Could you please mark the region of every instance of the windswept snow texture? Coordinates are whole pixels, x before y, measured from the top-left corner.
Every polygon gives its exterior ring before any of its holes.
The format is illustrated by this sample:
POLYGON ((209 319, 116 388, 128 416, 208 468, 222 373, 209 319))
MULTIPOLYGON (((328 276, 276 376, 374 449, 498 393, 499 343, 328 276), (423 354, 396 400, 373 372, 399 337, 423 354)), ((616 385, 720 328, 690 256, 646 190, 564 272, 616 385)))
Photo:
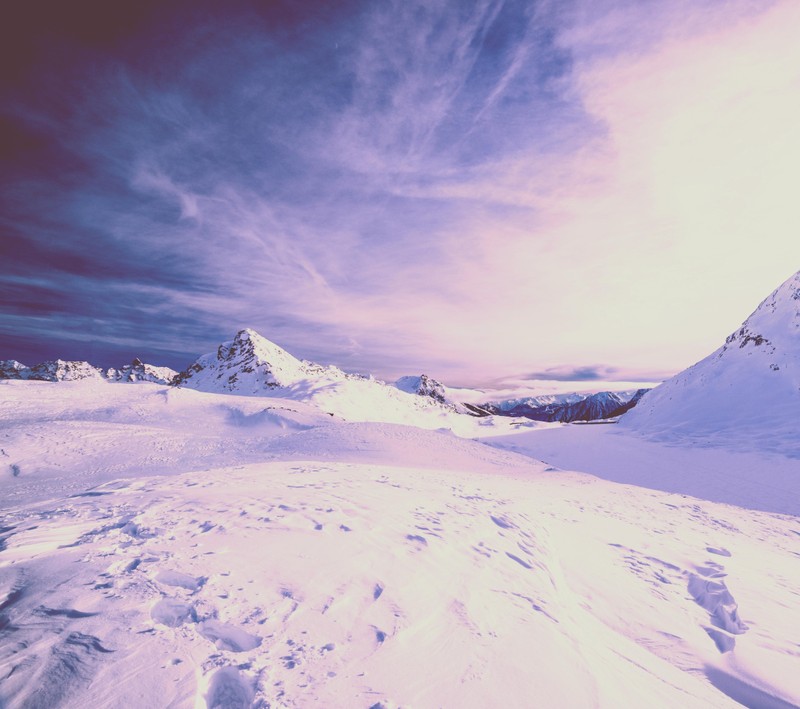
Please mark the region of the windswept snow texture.
MULTIPOLYGON (((0 476, 3 509, 0 527, 0 706, 16 707, 468 707, 513 706, 598 707, 787 707, 800 705, 800 675, 796 672, 800 617, 795 611, 800 575, 798 519, 607 482, 584 474, 568 472, 449 433, 462 426, 466 436, 508 432, 507 419, 477 419, 437 407, 446 432, 392 423, 343 420, 310 403, 286 398, 209 393, 142 382, 130 387, 87 379, 79 382, 0 382, 0 476)), ((561 431, 610 431, 619 427, 525 423, 530 437, 561 431)), ((676 448, 659 447, 663 467, 676 448)), ((429 424, 429 410, 412 408, 422 421, 429 424)), ((619 434, 618 440, 657 445, 619 434)))
POLYGON ((636 407, 621 419, 621 426, 656 440, 726 448, 730 450, 751 450, 772 452, 800 459, 800 287, 800 271, 764 300, 739 329, 728 337, 724 345, 708 357, 648 393, 636 407))

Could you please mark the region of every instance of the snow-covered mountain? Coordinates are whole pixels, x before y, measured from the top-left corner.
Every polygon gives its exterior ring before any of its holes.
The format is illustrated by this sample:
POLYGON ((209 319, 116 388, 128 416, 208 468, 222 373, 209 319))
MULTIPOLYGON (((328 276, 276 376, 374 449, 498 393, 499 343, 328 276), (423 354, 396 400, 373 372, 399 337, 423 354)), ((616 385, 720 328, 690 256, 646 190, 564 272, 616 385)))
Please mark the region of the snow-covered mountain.
POLYGON ((800 271, 768 296, 737 330, 729 336, 720 348, 701 361, 670 379, 649 393, 639 405, 621 420, 622 425, 655 439, 690 441, 704 445, 720 445, 737 449, 764 450, 800 458, 800 424, 797 419, 800 408, 800 271))
POLYGON ((640 388, 627 401, 617 408, 608 413, 606 417, 618 417, 627 412, 631 409, 638 405, 643 396, 651 390, 650 388, 640 388))
POLYGON ((429 397, 441 403, 446 403, 446 391, 444 385, 438 381, 429 377, 425 373, 418 376, 406 376, 402 377, 395 382, 395 386, 402 391, 423 396, 429 397))
POLYGON ((498 401, 490 401, 485 403, 486 406, 501 412, 510 411, 516 407, 525 406, 533 409, 543 407, 550 405, 563 405, 575 403, 581 401, 589 395, 587 393, 574 393, 554 394, 547 394, 515 398, 498 401))
POLYGON ((459 428, 461 414, 484 415, 450 403, 444 397, 442 384, 427 377, 408 377, 404 390, 370 377, 346 373, 334 366, 325 366, 297 358, 250 328, 238 331, 233 340, 221 344, 216 351, 202 356, 175 378, 174 385, 210 393, 230 393, 252 396, 275 396, 314 404, 324 411, 351 421, 373 421, 393 423, 411 423, 428 428, 459 428), (441 399, 431 393, 441 395, 441 399))
MULTIPOLYGON (((86 379, 100 380, 104 377, 101 370, 85 361, 66 361, 59 359, 44 362, 31 367, 12 367, 10 372, 13 376, 4 376, 0 370, 0 378, 22 379, 46 381, 74 381, 86 379)), ((18 366, 21 363, 15 362, 18 366)))
POLYGON ((542 399, 550 398, 555 400, 541 405, 535 397, 530 397, 510 408, 489 404, 485 405, 486 409, 498 415, 527 418, 533 420, 548 422, 558 422, 589 421, 603 419, 621 415, 637 404, 644 392, 649 391, 645 390, 614 392, 604 391, 589 395, 573 394, 560 397, 542 397, 542 399))
POLYGON ((299 360, 277 345, 250 329, 243 329, 236 334, 233 340, 221 344, 216 351, 202 356, 176 377, 175 384, 199 390, 212 392, 262 395, 267 390, 294 385, 310 377, 322 377, 338 380, 347 376, 335 367, 326 367, 299 360))
POLYGON ((0 379, 23 379, 23 373, 30 369, 27 366, 15 360, 0 360, 0 379))
POLYGON ((104 377, 110 381, 131 382, 143 381, 164 384, 171 384, 179 373, 167 367, 158 367, 142 362, 139 358, 134 358, 131 364, 122 366, 119 369, 111 368, 104 372, 104 377))
POLYGON ((87 380, 106 380, 114 382, 129 382, 144 381, 165 384, 170 384, 178 373, 166 367, 158 367, 144 363, 136 357, 131 364, 104 370, 85 361, 66 361, 59 359, 45 362, 29 367, 15 360, 0 360, 0 379, 35 380, 53 382, 87 380))
POLYGON ((464 390, 449 389, 440 382, 423 374, 419 376, 403 376, 395 382, 395 387, 401 391, 430 399, 450 408, 457 413, 480 417, 490 416, 493 412, 480 405, 464 402, 452 395, 464 390))

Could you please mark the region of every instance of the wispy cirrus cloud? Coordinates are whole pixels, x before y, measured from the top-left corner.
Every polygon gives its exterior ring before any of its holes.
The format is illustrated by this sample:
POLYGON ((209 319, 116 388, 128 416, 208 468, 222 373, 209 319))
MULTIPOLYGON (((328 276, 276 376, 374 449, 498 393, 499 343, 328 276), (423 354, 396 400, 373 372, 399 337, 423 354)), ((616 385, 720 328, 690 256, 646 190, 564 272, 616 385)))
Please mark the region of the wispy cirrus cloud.
POLYGON ((106 341, 169 352, 174 365, 248 325, 301 355, 389 377, 421 369, 452 381, 475 382, 517 372, 614 374, 586 363, 608 362, 623 371, 678 369, 705 354, 783 275, 784 264, 798 254, 789 192, 799 145, 792 128, 798 115, 792 4, 687 3, 663 3, 474 2, 352 4, 305 16, 265 20, 254 5, 147 25, 121 49, 93 54, 91 74, 83 55, 38 79, 49 90, 16 94, 9 115, 43 145, 42 163, 14 161, 2 174, 4 239, 0 245, 9 268, 0 278, 5 311, 0 326, 9 334, 29 315, 29 337, 106 341))

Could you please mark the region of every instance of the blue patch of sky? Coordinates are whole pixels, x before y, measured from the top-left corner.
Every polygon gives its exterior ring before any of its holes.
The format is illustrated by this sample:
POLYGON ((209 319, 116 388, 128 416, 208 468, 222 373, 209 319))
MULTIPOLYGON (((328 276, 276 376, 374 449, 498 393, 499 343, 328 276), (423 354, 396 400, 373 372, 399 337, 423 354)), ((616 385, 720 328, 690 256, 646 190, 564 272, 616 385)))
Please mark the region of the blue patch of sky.
MULTIPOLYGON (((11 155, 0 169, 4 234, 0 243, 7 274, 30 278, 29 283, 0 276, 4 308, 0 318, 4 342, 25 311, 81 328, 74 336, 154 342, 162 335, 172 343, 196 326, 186 345, 227 332, 223 307, 211 310, 189 295, 217 295, 222 302, 237 301, 236 318, 254 317, 291 340, 293 327, 327 332, 333 323, 304 321, 290 301, 307 292, 315 278, 355 295, 375 295, 386 281, 406 278, 409 286, 434 291, 443 286, 419 274, 419 263, 446 260, 449 243, 430 236, 459 222, 463 205, 446 199, 403 195, 403 186, 435 183, 441 175, 533 148, 570 150, 585 117, 559 90, 571 73, 571 56, 557 45, 558 10, 525 2, 509 2, 481 7, 470 4, 376 6, 345 4, 332 11, 313 5, 260 12, 245 4, 242 13, 224 17, 204 3, 184 28, 176 16, 156 25, 151 13, 131 37, 121 32, 118 44, 104 42, 99 31, 74 48, 75 37, 40 55, 38 67, 56 62, 38 75, 29 92, 15 93, 7 120, 28 147, 11 155), (263 301, 245 302, 259 284, 275 283, 268 309, 263 301), (50 278, 48 286, 34 285, 35 276, 50 278)), ((54 330, 67 340, 66 331, 40 321, 43 353, 54 330)))

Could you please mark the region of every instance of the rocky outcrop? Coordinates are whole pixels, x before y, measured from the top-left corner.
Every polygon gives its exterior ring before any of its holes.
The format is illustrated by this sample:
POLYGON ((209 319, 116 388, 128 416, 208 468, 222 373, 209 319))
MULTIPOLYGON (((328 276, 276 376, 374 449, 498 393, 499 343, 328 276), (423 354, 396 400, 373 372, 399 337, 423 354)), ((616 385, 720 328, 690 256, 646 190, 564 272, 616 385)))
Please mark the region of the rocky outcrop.
POLYGON ((66 361, 58 359, 51 361, 47 361, 30 368, 23 378, 33 380, 49 381, 53 382, 60 381, 73 381, 87 379, 101 380, 103 378, 101 370, 85 361, 66 361))
POLYGON ((26 378, 23 374, 29 370, 29 368, 16 360, 0 360, 0 379, 21 379, 26 378))

